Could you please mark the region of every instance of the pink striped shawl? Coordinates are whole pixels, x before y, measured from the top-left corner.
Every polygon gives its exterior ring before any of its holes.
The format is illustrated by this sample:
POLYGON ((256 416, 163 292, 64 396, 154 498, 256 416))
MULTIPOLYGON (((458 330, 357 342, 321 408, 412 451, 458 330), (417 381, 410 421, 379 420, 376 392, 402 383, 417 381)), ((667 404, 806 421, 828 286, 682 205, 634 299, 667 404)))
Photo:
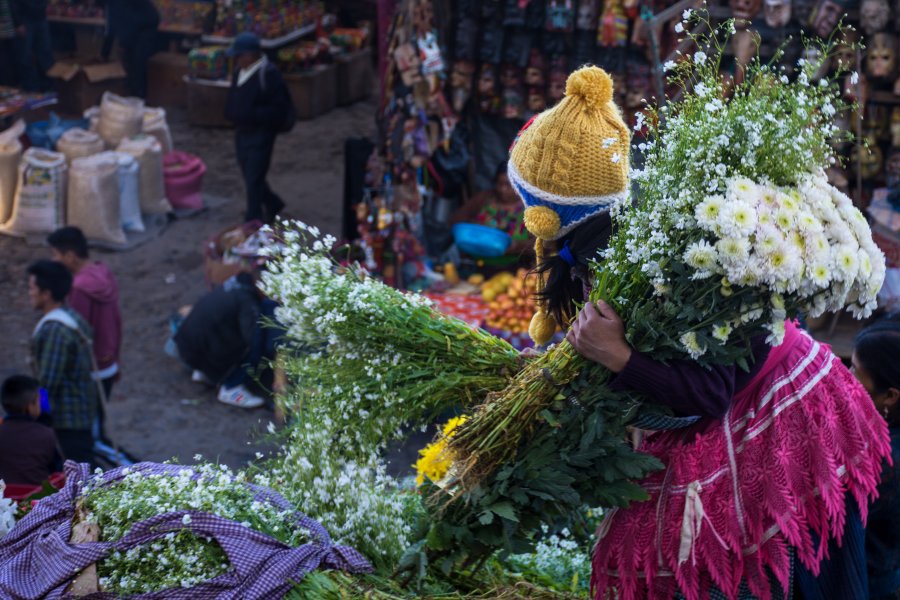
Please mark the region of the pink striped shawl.
POLYGON ((799 560, 816 574, 827 549, 825 543, 815 550, 810 532, 840 541, 845 521, 845 494, 853 494, 866 520, 868 502, 875 497, 882 459, 890 454, 888 430, 867 393, 829 349, 788 323, 784 343, 773 349, 760 373, 735 398, 723 420, 702 422, 690 431, 659 432, 647 436, 640 449, 659 458, 667 467, 643 481, 651 499, 611 513, 600 528, 593 558, 592 590, 597 600, 672 599, 678 590, 689 600, 704 598, 713 584, 733 600, 744 578, 753 593, 763 600, 771 598, 765 567, 772 571, 785 588, 789 578, 789 547, 795 547, 799 560))

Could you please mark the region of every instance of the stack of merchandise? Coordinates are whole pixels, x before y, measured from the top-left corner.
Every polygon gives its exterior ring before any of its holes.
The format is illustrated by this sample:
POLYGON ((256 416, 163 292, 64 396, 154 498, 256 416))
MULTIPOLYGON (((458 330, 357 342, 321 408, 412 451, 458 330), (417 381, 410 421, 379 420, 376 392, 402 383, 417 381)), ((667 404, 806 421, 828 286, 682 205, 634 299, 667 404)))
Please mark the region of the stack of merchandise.
POLYGON ((213 34, 217 36, 232 37, 243 31, 255 32, 261 39, 275 39, 316 23, 323 12, 322 3, 308 0, 258 0, 254 2, 247 0, 216 0, 216 20, 213 34))
POLYGON ((226 54, 227 47, 223 46, 207 46, 192 49, 188 55, 188 70, 189 76, 193 79, 206 79, 213 80, 226 79, 228 76, 230 62, 226 54))

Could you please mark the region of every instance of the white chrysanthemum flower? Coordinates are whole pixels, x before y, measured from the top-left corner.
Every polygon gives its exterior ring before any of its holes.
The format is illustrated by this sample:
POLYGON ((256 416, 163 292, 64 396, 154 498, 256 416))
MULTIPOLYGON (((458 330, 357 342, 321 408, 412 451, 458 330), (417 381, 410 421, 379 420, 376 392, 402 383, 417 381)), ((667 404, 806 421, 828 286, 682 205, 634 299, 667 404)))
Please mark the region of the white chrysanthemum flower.
POLYGON ((729 337, 733 330, 732 326, 730 324, 724 323, 715 326, 712 331, 712 337, 718 340, 723 343, 726 343, 729 337))
POLYGON ((819 263, 815 263, 807 269, 807 274, 809 278, 814 284, 820 288, 826 288, 831 282, 831 272, 827 264, 819 263))
POLYGON ((771 333, 767 336, 766 341, 769 345, 774 347, 781 344, 785 335, 785 324, 783 319, 777 319, 764 327, 771 333))
POLYGON ((690 245, 684 255, 684 259, 687 264, 693 268, 702 271, 711 271, 717 266, 718 258, 716 249, 705 240, 701 240, 690 245))
POLYGON ((797 219, 797 225, 800 230, 805 233, 819 233, 824 231, 824 226, 818 218, 807 212, 802 212, 797 219))
POLYGON ((729 199, 738 200, 751 201, 755 204, 759 197, 760 193, 757 184, 750 179, 745 177, 738 177, 729 181, 727 185, 727 196, 729 199))
POLYGON ((746 261, 749 255, 750 249, 750 242, 745 238, 726 237, 720 240, 716 244, 716 249, 722 262, 731 264, 740 263, 746 261))
POLYGON ((723 197, 719 196, 709 196, 697 205, 694 216, 701 227, 709 231, 714 231, 720 214, 722 212, 725 202, 723 197))
POLYGON ((855 278, 858 272, 859 266, 858 254, 857 249, 847 245, 842 245, 835 251, 835 268, 843 281, 850 282, 855 278))
POLYGON ((789 231, 794 228, 795 220, 794 218, 797 213, 787 210, 782 206, 773 215, 774 222, 778 228, 785 232, 789 231))
POLYGON ((691 358, 696 359, 702 356, 706 351, 706 347, 701 345, 695 332, 689 332, 682 334, 678 339, 691 358))

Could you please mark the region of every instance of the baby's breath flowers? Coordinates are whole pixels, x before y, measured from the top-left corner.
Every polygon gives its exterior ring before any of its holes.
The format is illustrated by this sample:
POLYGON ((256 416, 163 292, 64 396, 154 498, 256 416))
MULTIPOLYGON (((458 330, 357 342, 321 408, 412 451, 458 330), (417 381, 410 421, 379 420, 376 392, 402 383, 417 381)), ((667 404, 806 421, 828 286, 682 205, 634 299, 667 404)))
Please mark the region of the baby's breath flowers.
POLYGON ((334 444, 364 457, 398 435, 406 423, 419 422, 446 409, 478 401, 488 392, 503 388, 519 366, 518 352, 508 343, 468 324, 437 312, 426 297, 398 291, 370 277, 357 265, 341 265, 330 253, 335 240, 300 222, 289 223, 281 245, 268 250, 272 257, 261 284, 266 293, 282 302, 276 317, 287 329, 287 338, 306 351, 292 354, 285 362, 286 372, 303 385, 280 399, 289 414, 298 419, 325 425, 339 437, 334 444))
MULTIPOLYGON (((206 463, 174 470, 176 474, 150 473, 137 469, 126 473, 120 481, 107 484, 101 471, 85 487, 82 502, 86 520, 99 524, 102 541, 116 541, 126 535, 135 524, 155 516, 180 511, 198 511, 217 515, 271 536, 291 546, 298 546, 309 540, 309 531, 295 525, 292 512, 283 510, 270 503, 256 499, 253 490, 246 485, 246 476, 236 475, 226 466, 206 463)), ((231 568, 229 559, 216 542, 186 529, 191 524, 191 515, 185 514, 182 519, 185 529, 169 533, 155 541, 123 552, 115 551, 97 564, 101 590, 122 596, 144 593, 172 588, 189 588, 219 575, 231 568)))

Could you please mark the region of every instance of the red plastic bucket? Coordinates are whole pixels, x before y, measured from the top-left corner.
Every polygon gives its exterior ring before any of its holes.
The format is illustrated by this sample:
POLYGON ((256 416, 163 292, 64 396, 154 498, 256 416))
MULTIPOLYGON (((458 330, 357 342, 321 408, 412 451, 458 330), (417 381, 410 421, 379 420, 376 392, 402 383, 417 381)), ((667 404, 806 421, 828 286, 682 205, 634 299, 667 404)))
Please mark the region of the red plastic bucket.
POLYGON ((174 151, 163 156, 164 176, 166 195, 173 208, 180 209, 203 209, 202 184, 207 167, 199 157, 185 152, 174 151))

